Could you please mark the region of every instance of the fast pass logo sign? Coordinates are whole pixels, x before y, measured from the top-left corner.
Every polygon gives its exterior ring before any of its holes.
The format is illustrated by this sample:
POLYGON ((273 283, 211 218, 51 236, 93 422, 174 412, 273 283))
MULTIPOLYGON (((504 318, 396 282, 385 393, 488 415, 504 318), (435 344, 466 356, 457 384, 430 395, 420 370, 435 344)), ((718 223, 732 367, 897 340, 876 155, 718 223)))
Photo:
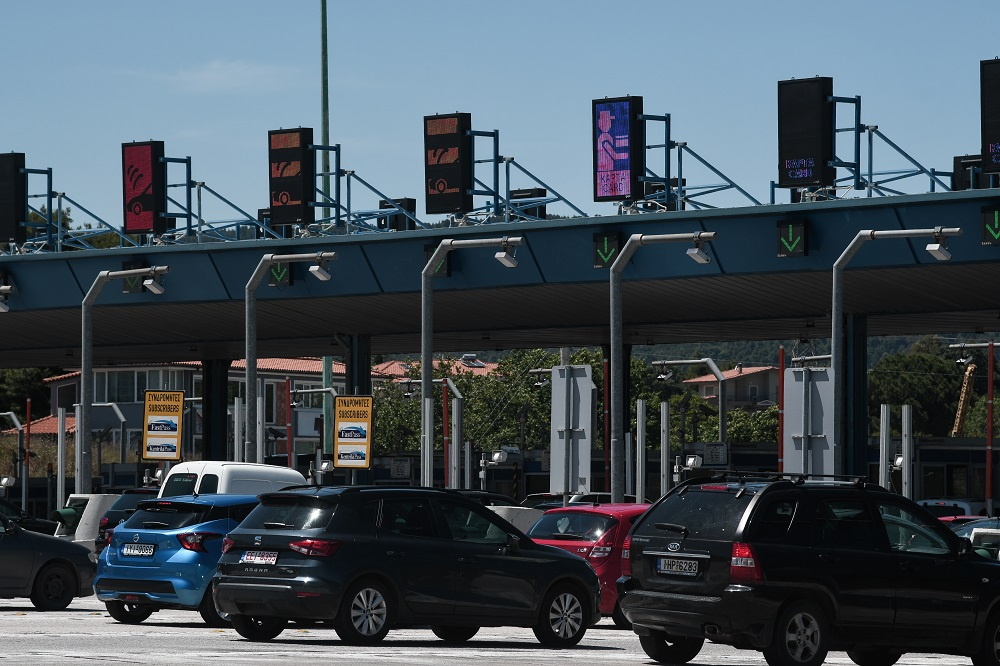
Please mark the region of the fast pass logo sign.
POLYGON ((641 195, 639 178, 645 173, 645 136, 644 123, 639 117, 642 113, 642 97, 626 97, 593 101, 593 127, 594 200, 599 202, 632 199, 641 195))
POLYGON ((335 441, 335 467, 363 468, 370 469, 371 432, 373 409, 373 396, 335 396, 334 417, 335 441))
POLYGON ((184 401, 184 391, 160 391, 146 390, 145 395, 145 404, 143 420, 143 459, 177 461, 181 459, 181 430, 184 401))

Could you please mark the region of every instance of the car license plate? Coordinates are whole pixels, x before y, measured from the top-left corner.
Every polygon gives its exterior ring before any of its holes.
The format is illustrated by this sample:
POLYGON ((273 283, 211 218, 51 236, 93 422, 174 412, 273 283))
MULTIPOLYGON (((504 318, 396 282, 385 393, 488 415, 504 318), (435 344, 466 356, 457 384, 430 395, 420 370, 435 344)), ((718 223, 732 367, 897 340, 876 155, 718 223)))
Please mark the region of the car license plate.
POLYGON ((241 557, 239 563, 259 564, 276 564, 278 553, 271 551, 245 551, 241 557))
POLYGON ((669 558, 658 558, 657 565, 657 569, 658 573, 688 575, 693 576, 698 574, 698 560, 669 558))
POLYGON ((138 556, 149 557, 153 555, 155 550, 155 544, 130 543, 122 544, 121 554, 124 556, 138 556))

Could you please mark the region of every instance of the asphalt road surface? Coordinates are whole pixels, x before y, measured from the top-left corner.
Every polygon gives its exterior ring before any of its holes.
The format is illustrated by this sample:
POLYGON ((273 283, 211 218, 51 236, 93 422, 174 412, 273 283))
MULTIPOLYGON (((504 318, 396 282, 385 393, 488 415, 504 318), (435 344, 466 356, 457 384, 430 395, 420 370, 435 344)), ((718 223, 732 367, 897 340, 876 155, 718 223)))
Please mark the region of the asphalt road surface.
MULTIPOLYGON (((103 604, 92 597, 75 600, 65 612, 37 612, 27 599, 0 599, 0 663, 47 664, 198 664, 213 663, 266 665, 271 664, 334 663, 389 666, 398 664, 440 666, 444 664, 561 665, 651 664, 631 631, 617 630, 608 618, 591 628, 577 648, 553 651, 540 646, 529 628, 485 628, 464 646, 447 646, 426 629, 392 630, 384 641, 376 647, 363 648, 344 646, 331 628, 291 625, 276 639, 267 643, 251 643, 231 629, 208 629, 196 611, 159 611, 140 625, 121 625, 108 615, 103 604)), ((699 666, 766 666, 761 654, 708 643, 692 664, 699 666)), ((967 658, 938 655, 904 655, 899 666, 932 666, 971 665, 967 658)), ((827 664, 854 666, 843 652, 828 655, 827 664)))

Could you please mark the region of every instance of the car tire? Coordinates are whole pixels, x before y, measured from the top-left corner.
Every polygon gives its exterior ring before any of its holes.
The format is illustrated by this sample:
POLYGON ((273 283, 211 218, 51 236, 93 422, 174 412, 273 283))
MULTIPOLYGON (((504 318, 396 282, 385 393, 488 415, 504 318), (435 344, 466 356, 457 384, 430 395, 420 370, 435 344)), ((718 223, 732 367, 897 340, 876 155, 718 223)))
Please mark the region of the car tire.
POLYGON ((439 625, 430 627, 435 636, 448 643, 463 643, 469 640, 478 633, 480 628, 475 626, 466 626, 439 625))
POLYGON ((113 600, 105 602, 106 609, 111 617, 120 623, 129 624, 140 624, 150 616, 154 611, 153 607, 113 600))
POLYGON ((979 651, 972 656, 973 666, 1000 666, 1000 613, 994 613, 988 619, 984 631, 982 644, 979 651))
POLYGON ((229 615, 225 613, 220 613, 215 606, 211 588, 209 588, 206 592, 200 605, 198 611, 204 621, 209 627, 218 628, 227 628, 232 626, 229 615))
POLYGON ((570 647, 580 642, 587 630, 586 603, 575 588, 568 585, 557 585, 547 594, 541 607, 537 624, 532 629, 538 641, 546 647, 555 648, 570 647))
POLYGON ((825 615, 815 604, 804 601, 793 601, 779 614, 773 639, 770 645, 762 651, 768 666, 818 666, 823 663, 829 649, 830 633, 825 615))
POLYGON ((236 614, 232 614, 229 618, 233 628, 243 637, 253 642, 264 642, 272 640, 282 632, 287 624, 287 619, 275 617, 262 617, 236 614))
POLYGON ((848 650, 846 655, 858 666, 893 666, 901 657, 903 653, 877 649, 869 649, 867 650, 848 650))
POLYGON ((621 609, 620 604, 616 601, 611 617, 616 627, 628 630, 632 629, 632 624, 626 617, 621 609))
POLYGON ((394 616, 393 599, 385 583, 373 579, 364 579, 357 582, 350 587, 344 597, 334 622, 335 631, 343 642, 350 645, 374 645, 383 640, 389 631, 394 616))
POLYGON ((679 664, 687 663, 696 657, 702 649, 704 642, 704 638, 684 637, 672 638, 661 632, 656 632, 650 635, 639 636, 640 644, 647 656, 660 663, 679 664))
POLYGON ((42 569, 38 574, 34 583, 32 592, 29 598, 32 604, 40 611, 54 611, 66 609, 74 598, 76 590, 76 578, 73 572, 65 566, 60 564, 50 564, 42 569))

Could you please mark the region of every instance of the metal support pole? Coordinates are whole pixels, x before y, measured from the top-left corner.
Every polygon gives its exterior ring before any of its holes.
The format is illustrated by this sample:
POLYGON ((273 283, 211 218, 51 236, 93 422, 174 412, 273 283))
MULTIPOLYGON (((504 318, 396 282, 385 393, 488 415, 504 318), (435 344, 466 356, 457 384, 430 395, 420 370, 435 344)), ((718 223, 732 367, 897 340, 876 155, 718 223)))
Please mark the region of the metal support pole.
POLYGON ((93 401, 92 332, 92 308, 105 284, 112 280, 133 277, 146 277, 155 278, 168 272, 170 266, 157 266, 148 268, 113 271, 100 271, 81 303, 81 350, 80 403, 76 432, 76 446, 79 457, 78 475, 76 480, 77 492, 90 492, 90 481, 92 473, 92 457, 90 437, 91 421, 91 405, 93 401), (81 485, 85 478, 86 486, 81 485))
POLYGON ((834 428, 833 439, 829 443, 834 450, 840 451, 835 457, 835 474, 842 473, 846 458, 843 452, 846 443, 844 437, 846 412, 844 402, 846 374, 843 359, 843 338, 844 334, 843 309, 843 270, 865 241, 889 238, 904 238, 931 237, 942 240, 949 236, 960 235, 963 231, 959 228, 936 227, 932 229, 894 230, 860 230, 833 265, 832 272, 831 346, 831 364, 834 386, 834 428))
POLYGON ((337 258, 337 252, 317 252, 308 254, 295 254, 283 255, 267 254, 263 255, 247 283, 245 287, 245 354, 247 398, 246 431, 247 439, 245 443, 244 460, 262 462, 260 428, 255 427, 258 421, 257 350, 257 322, 256 291, 273 264, 280 263, 298 263, 311 261, 322 268, 324 264, 337 258))
POLYGON ((891 470, 894 460, 894 451, 889 450, 891 446, 890 413, 890 405, 884 403, 880 405, 880 426, 879 449, 879 485, 885 488, 889 488, 891 483, 891 470))
POLYGON ((636 502, 643 502, 646 495, 646 401, 641 399, 637 401, 637 423, 636 446, 635 471, 635 492, 636 502))
POLYGON ((65 474, 66 462, 66 410, 63 406, 57 409, 57 422, 58 426, 57 443, 57 466, 56 493, 57 495, 56 508, 61 508, 66 498, 66 478, 65 474))
POLYGON ((665 494, 671 486, 671 476, 669 430, 670 416, 669 403, 663 400, 660 404, 660 486, 659 493, 661 496, 665 494))
POLYGON ((433 403, 433 309, 432 305, 433 293, 432 282, 436 267, 446 259, 448 253, 454 250, 466 248, 499 247, 505 249, 519 246, 523 241, 522 237, 505 237, 499 238, 475 239, 465 240, 443 239, 423 268, 421 274, 421 458, 421 485, 428 487, 433 485, 433 460, 434 438, 433 403))
POLYGON ((902 413, 902 421, 901 425, 902 437, 902 457, 903 461, 902 470, 902 492, 903 496, 909 499, 913 499, 913 489, 914 445, 912 435, 912 405, 907 404, 903 404, 901 409, 902 413))
MULTIPOLYGON (((611 438, 610 443, 611 465, 611 490, 612 502, 622 502, 624 498, 625 467, 623 453, 619 447, 619 442, 623 442, 623 416, 624 390, 622 318, 621 294, 622 290, 622 273, 637 249, 644 245, 668 242, 693 242, 697 244, 715 239, 716 232, 698 232, 683 234, 649 235, 632 234, 609 269, 610 295, 610 330, 611 382, 611 438)), ((677 180, 680 184, 680 171, 677 180)))
POLYGON ((993 409, 994 395, 994 343, 991 339, 988 346, 988 366, 987 415, 986 454, 986 480, 985 495, 987 515, 993 516, 993 501, 994 496, 993 481, 993 443, 994 421, 993 409))

